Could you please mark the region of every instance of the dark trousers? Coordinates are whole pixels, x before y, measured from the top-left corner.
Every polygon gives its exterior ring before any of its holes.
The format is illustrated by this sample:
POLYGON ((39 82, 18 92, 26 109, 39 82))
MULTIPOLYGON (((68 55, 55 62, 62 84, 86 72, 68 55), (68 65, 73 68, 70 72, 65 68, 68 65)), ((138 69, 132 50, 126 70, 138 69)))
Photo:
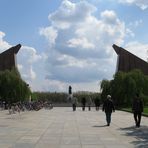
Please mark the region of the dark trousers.
POLYGON ((106 116, 107 125, 108 124, 112 123, 111 122, 111 112, 105 112, 106 116))
POLYGON ((96 107, 96 111, 98 111, 99 110, 99 106, 94 106, 96 107))
POLYGON ((82 109, 84 112, 85 110, 85 104, 83 104, 82 109))
POLYGON ((76 104, 73 104, 73 111, 76 111, 76 104))
POLYGON ((141 117, 142 113, 140 112, 134 112, 134 119, 137 127, 138 126, 139 128, 141 121, 141 117))
POLYGON ((88 110, 90 111, 91 110, 91 106, 88 106, 88 110))

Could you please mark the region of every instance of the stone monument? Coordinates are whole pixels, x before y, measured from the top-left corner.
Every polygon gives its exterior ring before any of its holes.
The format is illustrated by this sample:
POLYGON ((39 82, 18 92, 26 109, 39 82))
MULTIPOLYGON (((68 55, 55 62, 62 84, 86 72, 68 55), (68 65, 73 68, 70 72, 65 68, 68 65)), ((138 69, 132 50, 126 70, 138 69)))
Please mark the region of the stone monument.
POLYGON ((146 75, 148 75, 148 63, 145 61, 141 59, 135 55, 133 54, 121 47, 118 47, 118 46, 114 44, 113 47, 118 56, 117 63, 116 72, 120 71, 127 72, 128 72, 134 69, 139 69, 146 75))
POLYGON ((21 47, 21 45, 19 44, 17 45, 12 47, 5 51, 0 54, 0 71, 9 70, 10 70, 15 67, 17 68, 16 61, 16 54, 17 54, 21 47))
POLYGON ((72 88, 73 87, 69 86, 68 93, 68 98, 70 102, 73 96, 72 93, 72 88))

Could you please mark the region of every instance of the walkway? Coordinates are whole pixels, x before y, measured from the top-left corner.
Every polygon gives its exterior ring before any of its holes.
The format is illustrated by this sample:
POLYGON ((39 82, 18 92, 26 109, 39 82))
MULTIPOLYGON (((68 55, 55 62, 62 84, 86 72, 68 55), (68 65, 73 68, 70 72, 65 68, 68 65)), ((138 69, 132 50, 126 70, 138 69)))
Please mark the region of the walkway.
POLYGON ((93 107, 92 111, 81 111, 81 108, 78 108, 76 112, 72 112, 72 108, 68 107, 58 107, 51 110, 45 110, 43 109, 39 111, 27 112, 21 113, 21 115, 17 114, 11 116, 5 111, 0 111, 0 148, 136 148, 134 147, 141 148, 148 148, 148 118, 144 117, 142 119, 142 124, 140 128, 135 128, 134 125, 133 118, 132 114, 120 111, 113 113, 112 119, 112 123, 110 127, 104 126, 106 125, 104 112, 101 111, 97 112, 93 107))

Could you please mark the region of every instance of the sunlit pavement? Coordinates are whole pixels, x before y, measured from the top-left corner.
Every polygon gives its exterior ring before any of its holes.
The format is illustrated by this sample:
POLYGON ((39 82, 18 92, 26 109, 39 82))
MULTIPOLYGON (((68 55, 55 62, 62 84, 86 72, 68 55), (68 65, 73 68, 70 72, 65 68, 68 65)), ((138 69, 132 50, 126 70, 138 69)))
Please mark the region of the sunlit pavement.
POLYGON ((136 128, 134 124, 133 115, 129 113, 118 111, 112 114, 112 122, 110 126, 106 126, 105 115, 101 110, 97 111, 96 112, 94 107, 90 112, 86 107, 86 111, 82 111, 79 107, 74 113, 71 107, 56 107, 51 110, 46 110, 34 111, 26 112, 19 114, 8 115, 8 111, 0 111, 0 148, 132 148, 136 147, 143 148, 148 148, 148 118, 142 116, 142 122, 140 128, 136 128))

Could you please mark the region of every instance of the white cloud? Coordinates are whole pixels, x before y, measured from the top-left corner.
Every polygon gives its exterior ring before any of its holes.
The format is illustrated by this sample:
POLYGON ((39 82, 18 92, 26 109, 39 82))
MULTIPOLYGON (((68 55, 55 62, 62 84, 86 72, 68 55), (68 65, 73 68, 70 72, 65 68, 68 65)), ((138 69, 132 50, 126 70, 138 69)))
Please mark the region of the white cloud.
POLYGON ((136 35, 132 32, 134 31, 131 31, 128 27, 126 30, 127 36, 134 37, 136 35))
MULTIPOLYGON (((143 20, 138 20, 128 25, 129 29, 121 19, 119 19, 118 14, 112 10, 105 10, 98 14, 97 8, 93 5, 86 1, 75 2, 75 3, 69 0, 63 0, 60 7, 55 10, 54 12, 49 14, 48 18, 50 22, 50 25, 45 27, 41 27, 39 31, 40 35, 45 37, 48 42, 49 47, 47 51, 43 53, 38 53, 36 48, 31 47, 23 45, 17 56, 18 60, 18 67, 24 80, 25 80, 29 83, 33 90, 56 91, 67 91, 68 86, 72 85, 74 91, 83 90, 90 90, 99 91, 99 81, 104 78, 111 79, 116 69, 116 58, 117 56, 112 47, 112 44, 116 44, 122 46, 126 37, 134 37, 135 35, 132 30, 141 24, 143 20)), ((137 42, 131 42, 128 44, 126 44, 125 48, 141 58, 146 59, 146 53, 148 46, 137 42)), ((4 40, 5 34, 6 33, 0 32, 0 51, 7 49, 12 46, 4 40)), ((126 3, 133 4, 137 1, 134 0, 132 1, 126 1, 126 3)))
POLYGON ((49 43, 50 44, 54 44, 55 42, 56 37, 57 39, 57 30, 52 27, 48 27, 46 28, 41 28, 40 31, 40 35, 41 35, 45 36, 47 40, 49 43))
POLYGON ((17 67, 20 72, 23 68, 23 65, 19 64, 17 64, 17 67))
MULTIPOLYGON (((32 47, 26 46, 22 46, 20 50, 17 55, 17 59, 18 67, 23 79, 27 81, 27 83, 28 83, 34 87, 33 84, 36 79, 36 77, 40 77, 41 74, 44 68, 44 61, 46 58, 47 57, 43 54, 38 54, 36 49, 32 47)), ((42 77, 44 77, 43 75, 42 77)))
POLYGON ((105 11, 101 13, 101 17, 103 21, 104 21, 108 24, 114 24, 118 21, 119 21, 117 18, 117 17, 114 11, 105 10, 105 11))
POLYGON ((5 42, 3 38, 5 37, 5 33, 1 31, 0 32, 0 52, 2 52, 7 49, 10 48, 11 44, 10 46, 8 42, 7 44, 6 40, 5 42))
POLYGON ((81 47, 83 48, 81 49, 93 49, 94 47, 94 46, 91 42, 90 44, 86 38, 73 38, 71 39, 67 42, 69 47, 75 47, 73 48, 78 47, 82 48, 81 47))
POLYGON ((25 67, 21 69, 19 69, 20 71, 24 70, 25 72, 22 73, 22 77, 28 82, 30 82, 36 78, 36 74, 33 70, 32 66, 29 65, 27 68, 25 67))
POLYGON ((119 0, 120 3, 126 3, 132 5, 132 4, 137 6, 141 8, 143 10, 147 9, 148 7, 148 1, 146 0, 119 0))
MULTIPOLYGON (((47 77, 50 81, 54 81, 76 84, 95 83, 105 77, 110 78, 114 74, 116 65, 116 55, 113 50, 112 45, 113 44, 121 45, 124 41, 127 31, 125 24, 120 20, 115 12, 111 10, 106 10, 100 13, 100 19, 99 19, 93 15, 93 11, 97 11, 96 7, 85 1, 81 1, 76 3, 73 3, 67 0, 65 0, 57 10, 49 15, 49 20, 51 23, 51 25, 44 28, 42 28, 45 38, 50 35, 46 28, 51 28, 57 32, 55 41, 54 39, 54 44, 48 43, 50 44, 49 49, 47 56, 48 56, 46 63, 47 77), (66 24, 64 27, 61 25, 66 24)), ((129 35, 132 35, 132 31, 130 31, 129 35)))
POLYGON ((25 62, 28 64, 32 64, 32 63, 36 62, 42 58, 42 56, 38 54, 37 53, 36 49, 35 48, 26 46, 22 46, 20 51, 19 51, 18 55, 20 55, 20 56, 19 60, 23 62, 25 62), (25 58, 25 61, 24 60, 25 58))
POLYGON ((137 41, 132 41, 134 42, 128 42, 130 43, 126 44, 125 49, 137 56, 142 59, 146 61, 148 60, 147 57, 148 59, 148 44, 143 44, 137 41))
POLYGON ((91 13, 95 11, 97 9, 92 5, 90 4, 85 1, 81 1, 78 3, 73 3, 68 0, 63 0, 62 4, 61 5, 58 10, 50 14, 49 15, 48 17, 51 22, 52 19, 52 24, 58 28, 64 29, 68 28, 74 24, 76 23, 77 25, 77 23, 85 21, 86 18, 91 15, 91 13))
MULTIPOLYGON (((35 83, 36 78, 38 75, 39 79, 41 74, 44 70, 44 60, 47 58, 45 54, 38 54, 36 49, 32 47, 26 46, 22 46, 17 55, 17 66, 20 73, 23 79, 31 86, 32 86, 32 89, 36 88, 35 83)), ((5 33, 0 31, 0 51, 2 52, 8 49, 14 45, 9 44, 8 42, 3 39, 5 37, 5 33)), ((46 76, 41 76, 44 77, 46 76)))

